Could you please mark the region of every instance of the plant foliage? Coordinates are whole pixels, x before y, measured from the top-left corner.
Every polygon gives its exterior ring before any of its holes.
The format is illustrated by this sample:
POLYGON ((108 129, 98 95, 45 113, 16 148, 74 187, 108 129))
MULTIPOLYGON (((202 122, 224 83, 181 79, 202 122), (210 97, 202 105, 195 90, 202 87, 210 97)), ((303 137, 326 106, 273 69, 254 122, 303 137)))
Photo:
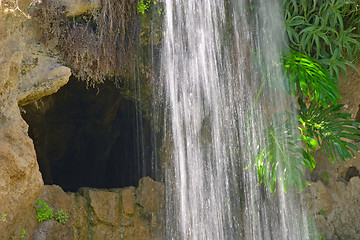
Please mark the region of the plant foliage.
POLYGON ((36 212, 37 212, 36 217, 37 218, 39 222, 42 222, 51 219, 53 219, 53 210, 49 207, 47 203, 41 200, 37 200, 35 204, 36 212))
POLYGON ((333 162, 341 160, 344 161, 353 157, 355 157, 353 151, 358 151, 359 147, 350 142, 354 140, 360 142, 360 132, 358 128, 360 123, 356 122, 351 119, 351 114, 349 113, 342 112, 343 104, 338 104, 325 107, 313 101, 307 108, 301 97, 299 97, 299 103, 300 107, 299 116, 301 135, 314 139, 317 143, 325 152, 333 162))
POLYGON ((54 219, 60 223, 65 224, 65 223, 68 219, 68 216, 61 208, 59 211, 58 209, 55 215, 57 217, 54 219))
MULTIPOLYGON (((153 5, 156 5, 157 3, 157 1, 153 0, 139 0, 138 3, 138 13, 141 13, 143 15, 151 9, 149 8, 153 5)), ((158 8, 157 11, 157 12, 160 16, 162 13, 162 8, 158 8)))
POLYGON ((322 106, 326 106, 330 103, 333 104, 337 104, 337 102, 341 97, 336 83, 333 77, 329 74, 317 60, 306 55, 292 50, 285 54, 284 55, 283 60, 284 64, 285 78, 287 82, 288 89, 290 90, 292 95, 302 95, 306 96, 315 102, 319 102, 322 106))
POLYGON ((286 32, 292 49, 316 58, 327 67, 329 73, 337 79, 339 78, 339 72, 342 71, 346 74, 348 66, 356 69, 353 63, 359 58, 360 42, 359 43, 360 11, 359 0, 348 0, 344 1, 336 0, 319 0, 315 1, 301 0, 283 0, 283 7, 284 11, 286 32))
POLYGON ((295 185, 299 190, 303 190, 306 184, 303 171, 304 166, 312 170, 315 166, 315 161, 309 152, 303 149, 300 144, 302 141, 301 135, 297 134, 296 135, 297 129, 293 126, 290 113, 284 112, 282 117, 275 115, 270 125, 266 130, 265 135, 265 143, 262 148, 260 148, 256 161, 257 176, 261 183, 269 187, 270 192, 274 192, 276 190, 278 178, 279 180, 280 178, 284 189, 287 193, 288 188, 295 185))
POLYGON ((303 190, 306 185, 303 169, 305 167, 311 170, 315 169, 315 161, 311 153, 320 148, 325 152, 332 161, 346 160, 354 156, 354 152, 360 148, 351 142, 360 140, 360 124, 351 119, 351 114, 343 112, 342 105, 337 103, 341 98, 338 88, 338 81, 341 70, 346 75, 348 65, 356 70, 353 63, 359 59, 360 44, 359 40, 360 14, 360 8, 358 0, 341 1, 337 0, 319 0, 315 1, 301 0, 283 0, 284 17, 286 29, 289 41, 289 51, 283 56, 284 78, 288 93, 298 98, 298 107, 294 110, 298 114, 297 119, 298 125, 292 125, 294 113, 275 114, 271 123, 266 130, 262 145, 259 149, 256 160, 256 168, 259 181, 268 186, 271 192, 276 190, 277 182, 280 178, 285 191, 295 186, 298 190, 303 190))
POLYGON ((65 224, 68 219, 68 215, 61 209, 56 211, 55 215, 54 216, 54 211, 46 202, 41 200, 37 200, 35 204, 36 212, 37 212, 36 217, 40 223, 41 222, 48 220, 55 220, 59 222, 60 223, 65 224))
POLYGON ((61 1, 43 0, 36 4, 36 10, 31 16, 38 21, 43 28, 44 35, 43 40, 45 44, 55 39, 58 43, 65 62, 72 69, 75 76, 93 86, 98 83, 102 83, 106 77, 113 77, 118 80, 127 72, 131 72, 131 65, 134 60, 139 38, 138 4, 138 0, 101 0, 101 9, 96 9, 91 12, 83 14, 79 16, 68 16, 61 1))
POLYGON ((295 51, 291 51, 284 55, 284 71, 289 93, 298 97, 298 107, 295 111, 299 114, 294 121, 294 113, 284 112, 274 115, 269 127, 265 131, 263 143, 257 154, 256 161, 256 168, 259 181, 268 187, 271 192, 275 191, 277 186, 277 182, 280 178, 285 192, 294 187, 300 191, 304 189, 307 183, 303 171, 304 167, 313 170, 315 167, 315 161, 311 153, 319 148, 323 150, 332 161, 346 160, 354 156, 354 152, 360 149, 350 141, 360 141, 360 124, 351 119, 351 114, 342 112, 342 105, 338 103, 340 96, 335 79, 327 73, 327 70, 317 60, 295 51), (304 98, 309 100, 308 104, 305 103, 304 98), (297 121, 299 125, 292 125, 297 121))

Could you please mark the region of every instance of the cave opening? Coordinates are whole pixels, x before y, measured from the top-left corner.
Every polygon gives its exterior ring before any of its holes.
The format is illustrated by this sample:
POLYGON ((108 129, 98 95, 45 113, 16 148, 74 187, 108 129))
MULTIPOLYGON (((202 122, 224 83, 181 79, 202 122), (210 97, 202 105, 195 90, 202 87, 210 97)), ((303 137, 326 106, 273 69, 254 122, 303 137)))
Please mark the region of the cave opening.
POLYGON ((352 166, 347 169, 347 170, 344 178, 346 182, 349 182, 352 177, 360 177, 360 173, 358 169, 354 166, 352 166))
POLYGON ((22 108, 22 115, 29 126, 29 135, 33 140, 41 173, 45 184, 57 184, 66 191, 75 191, 81 187, 104 188, 117 188, 137 185, 140 178, 147 176, 153 177, 152 157, 153 133, 150 122, 140 113, 138 104, 125 98, 117 88, 110 81, 93 88, 85 88, 87 84, 72 77, 67 85, 61 88, 57 93, 30 104, 22 108))

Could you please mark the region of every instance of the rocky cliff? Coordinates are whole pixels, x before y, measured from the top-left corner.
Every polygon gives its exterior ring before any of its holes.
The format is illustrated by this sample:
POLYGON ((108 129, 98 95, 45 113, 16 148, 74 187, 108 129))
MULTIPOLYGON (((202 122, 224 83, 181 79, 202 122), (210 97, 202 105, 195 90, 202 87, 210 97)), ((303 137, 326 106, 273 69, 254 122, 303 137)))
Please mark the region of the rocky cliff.
POLYGON ((21 118, 19 106, 55 92, 68 81, 70 74, 70 69, 58 63, 56 56, 48 49, 38 43, 38 32, 36 26, 32 23, 32 19, 21 10, 29 6, 30 1, 21 1, 21 5, 17 6, 11 2, 6 4, 3 0, 0 11, 0 72, 0 179, 0 215, 3 219, 0 223, 0 239, 8 239, 12 236, 21 234, 21 229, 26 227, 34 202, 38 197, 43 186, 43 182, 39 171, 33 144, 27 133, 28 127, 25 121, 21 118))
MULTIPOLYGON (((22 119, 20 107, 56 92, 69 80, 71 69, 65 66, 63 56, 59 51, 57 40, 43 41, 44 34, 41 21, 33 19, 28 14, 29 7, 34 5, 34 1, 26 0, 17 2, 2 0, 0 8, 0 202, 0 239, 20 238, 29 239, 79 239, 161 239, 163 220, 162 214, 164 195, 164 187, 148 178, 141 179, 138 188, 132 187, 121 189, 103 189, 81 188, 78 192, 66 193, 58 186, 44 186, 32 140, 28 135, 28 124, 22 119), (45 201, 54 209, 62 209, 70 216, 65 225, 53 220, 37 223, 34 205, 37 199, 45 201)), ((304 200, 320 231, 328 239, 360 239, 360 173, 360 154, 346 163, 332 163, 319 151, 315 156, 317 163, 317 168, 310 176, 312 182, 304 196, 304 200)), ((360 78, 353 72, 348 74, 347 81, 340 87, 344 97, 342 101, 355 118, 358 114, 360 78)), ((69 15, 81 14, 92 8, 99 8, 99 1, 80 0, 74 1, 63 0, 62 5, 69 15)), ((97 68, 100 73, 102 68, 97 68)))

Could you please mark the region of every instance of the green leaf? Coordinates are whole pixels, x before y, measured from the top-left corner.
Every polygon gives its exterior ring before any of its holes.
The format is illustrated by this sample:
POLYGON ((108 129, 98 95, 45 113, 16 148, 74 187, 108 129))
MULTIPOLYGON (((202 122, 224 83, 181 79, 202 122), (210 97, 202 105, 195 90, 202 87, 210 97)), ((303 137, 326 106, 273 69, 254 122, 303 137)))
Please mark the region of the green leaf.
POLYGON ((360 139, 360 130, 357 128, 360 124, 350 119, 352 114, 342 112, 342 104, 324 107, 316 103, 311 103, 308 109, 302 104, 299 113, 301 119, 300 123, 302 124, 302 133, 307 136, 302 137, 306 146, 309 146, 308 138, 316 139, 318 145, 322 148, 332 161, 337 161, 341 160, 344 161, 350 158, 354 155, 353 150, 357 151, 358 147, 350 142, 354 140, 359 141, 360 139))
POLYGON ((340 97, 339 91, 334 79, 328 74, 326 69, 316 60, 308 56, 298 52, 294 51, 290 51, 283 56, 285 75, 288 80, 287 86, 293 87, 293 89, 289 89, 289 92, 292 92, 306 96, 310 98, 310 100, 315 101, 319 103, 324 106, 327 106, 329 103, 336 104, 340 97), (294 85, 295 87, 299 85, 299 88, 294 89, 294 85), (296 73, 295 75, 292 73, 296 73))

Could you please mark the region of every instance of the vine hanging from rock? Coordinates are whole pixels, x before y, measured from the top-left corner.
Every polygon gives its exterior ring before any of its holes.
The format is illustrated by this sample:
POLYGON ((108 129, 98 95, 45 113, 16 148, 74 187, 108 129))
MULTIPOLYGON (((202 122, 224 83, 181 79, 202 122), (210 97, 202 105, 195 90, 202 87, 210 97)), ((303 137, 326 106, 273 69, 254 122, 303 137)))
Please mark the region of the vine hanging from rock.
POLYGON ((98 83, 102 83, 105 77, 112 77, 116 79, 124 75, 130 68, 129 66, 133 59, 138 40, 139 30, 139 25, 137 15, 137 0, 105 0, 93 1, 98 3, 93 6, 89 6, 87 11, 83 12, 70 11, 66 1, 60 1, 44 0, 40 3, 38 3, 33 14, 34 18, 41 22, 44 32, 44 42, 57 41, 60 51, 62 52, 65 63, 72 69, 75 76, 83 80, 87 81, 88 85, 93 86, 98 83))

